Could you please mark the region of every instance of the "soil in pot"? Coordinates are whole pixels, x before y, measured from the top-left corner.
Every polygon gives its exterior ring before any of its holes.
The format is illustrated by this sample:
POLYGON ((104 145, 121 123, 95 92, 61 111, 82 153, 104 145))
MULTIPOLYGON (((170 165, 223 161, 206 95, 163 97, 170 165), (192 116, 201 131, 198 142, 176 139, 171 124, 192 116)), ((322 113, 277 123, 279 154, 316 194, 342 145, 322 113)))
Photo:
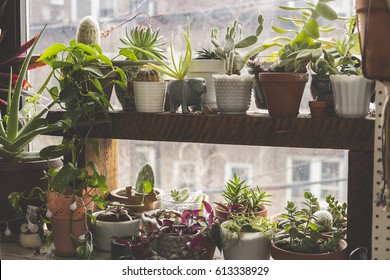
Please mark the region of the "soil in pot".
POLYGON ((141 228, 141 220, 139 216, 134 215, 130 215, 127 210, 123 209, 114 210, 99 211, 94 213, 96 219, 96 223, 91 223, 91 229, 94 235, 94 243, 96 248, 100 250, 109 252, 111 248, 111 240, 113 236, 122 236, 130 234, 136 236, 140 235, 139 229, 141 228))

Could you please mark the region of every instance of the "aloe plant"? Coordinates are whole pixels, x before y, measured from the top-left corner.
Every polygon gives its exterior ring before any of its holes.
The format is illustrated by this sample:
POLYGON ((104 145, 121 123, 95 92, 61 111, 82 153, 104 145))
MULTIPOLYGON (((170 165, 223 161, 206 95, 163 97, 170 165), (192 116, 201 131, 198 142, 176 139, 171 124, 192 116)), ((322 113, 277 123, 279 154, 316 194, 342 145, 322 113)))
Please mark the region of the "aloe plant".
POLYGON ((7 91, 6 114, 0 117, 0 157, 6 159, 11 159, 16 157, 21 158, 26 158, 37 157, 37 155, 32 153, 24 153, 23 148, 33 140, 36 136, 62 129, 61 123, 51 124, 45 119, 45 115, 56 102, 54 95, 52 100, 49 104, 38 109, 38 103, 39 99, 46 88, 52 74, 50 74, 36 93, 26 99, 26 105, 20 109, 22 95, 24 92, 23 88, 24 80, 34 50, 44 30, 44 29, 29 42, 32 42, 31 49, 24 60, 15 84, 13 87, 13 74, 11 66, 9 76, 9 83, 7 91), (23 111, 29 107, 34 108, 32 116, 24 116, 23 111))

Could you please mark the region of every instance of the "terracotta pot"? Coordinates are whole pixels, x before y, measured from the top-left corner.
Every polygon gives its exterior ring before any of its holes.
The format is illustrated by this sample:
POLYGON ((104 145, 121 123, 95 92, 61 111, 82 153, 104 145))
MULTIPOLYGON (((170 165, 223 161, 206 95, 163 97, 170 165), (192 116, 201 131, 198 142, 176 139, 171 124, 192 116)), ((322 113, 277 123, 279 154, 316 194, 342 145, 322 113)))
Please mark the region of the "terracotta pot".
POLYGON ((390 11, 386 0, 356 0, 356 9, 358 16, 358 25, 360 44, 362 55, 362 67, 364 76, 370 79, 386 80, 390 80, 390 57, 388 54, 388 47, 390 44, 390 37, 386 35, 390 34, 390 11))
POLYGON ((203 260, 212 260, 214 257, 216 246, 212 240, 206 235, 205 237, 204 235, 201 242, 202 250, 200 254, 200 259, 203 260))
MULTIPOLYGON (((226 211, 219 206, 218 206, 214 208, 215 216, 222 222, 228 220, 229 216, 229 212, 226 211)), ((263 208, 261 211, 253 212, 254 215, 264 217, 266 218, 268 214, 268 210, 267 206, 263 206, 263 208)))
POLYGON ((266 72, 259 74, 259 79, 263 88, 270 116, 281 117, 296 117, 299 113, 299 109, 304 89, 308 79, 308 74, 304 73, 276 73, 266 72))
POLYGON ((312 119, 313 118, 319 118, 324 116, 326 111, 327 103, 324 101, 320 101, 316 100, 314 101, 309 101, 309 105, 312 119))
POLYGON ((310 87, 311 94, 314 100, 320 101, 324 101, 326 102, 326 106, 325 115, 335 115, 333 90, 329 75, 323 75, 311 74, 311 78, 310 87))
POLYGON ((127 187, 125 188, 119 188, 111 191, 106 199, 113 202, 118 202, 127 206, 134 212, 142 212, 159 208, 161 197, 164 192, 158 188, 154 188, 155 192, 150 194, 146 195, 144 199, 142 198, 142 194, 136 193, 135 192, 132 187, 127 187), (135 206, 142 203, 142 199, 144 206, 135 206))
POLYGON ((271 246, 271 255, 274 260, 348 260, 348 255, 347 244, 345 240, 340 240, 340 245, 341 249, 339 251, 327 253, 310 254, 306 253, 298 253, 281 249, 276 246, 272 243, 271 246))
MULTIPOLYGON (((44 171, 48 169, 48 162, 45 160, 33 160, 24 162, 18 161, 4 161, 0 159, 0 176, 1 180, 0 187, 0 221, 6 221, 15 218, 17 214, 9 201, 8 196, 11 192, 22 192, 27 195, 29 194, 33 187, 40 187, 44 190, 47 184, 45 180, 43 179, 44 171)), ((27 201, 22 199, 20 202, 21 209, 25 212, 28 205, 41 206, 45 203, 38 199, 36 200, 29 200, 27 201)), ((9 222, 8 225, 12 233, 17 233, 20 229, 20 225, 24 222, 23 219, 19 221, 9 222)), ((61 159, 54 159, 49 161, 50 166, 54 168, 59 168, 63 165, 61 159)), ((1 232, 4 232, 6 228, 6 223, 1 223, 1 232)), ((3 240, 4 235, 1 236, 3 240)))
POLYGON ((55 249, 54 254, 61 257, 76 257, 76 248, 82 244, 77 238, 87 232, 86 213, 88 210, 92 211, 94 204, 89 196, 80 197, 73 195, 65 195, 52 191, 47 193, 47 201, 48 209, 52 212, 51 223, 55 249), (77 207, 75 211, 71 211, 70 206, 75 200, 77 207))

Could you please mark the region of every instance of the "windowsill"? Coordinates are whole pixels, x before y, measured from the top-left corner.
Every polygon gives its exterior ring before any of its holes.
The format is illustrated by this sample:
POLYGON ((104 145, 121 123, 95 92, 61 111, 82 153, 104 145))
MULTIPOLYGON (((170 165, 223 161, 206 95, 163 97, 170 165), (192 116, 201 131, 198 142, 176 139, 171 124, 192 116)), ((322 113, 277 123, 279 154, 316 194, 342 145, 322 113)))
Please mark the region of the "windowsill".
MULTIPOLYGON (((67 260, 73 258, 63 258, 56 256, 52 253, 52 249, 46 249, 42 248, 38 254, 35 249, 21 247, 18 243, 0 243, 0 259, 3 260, 67 260)), ((110 259, 110 253, 97 250, 94 250, 92 254, 91 259, 98 260, 105 260, 110 259)))

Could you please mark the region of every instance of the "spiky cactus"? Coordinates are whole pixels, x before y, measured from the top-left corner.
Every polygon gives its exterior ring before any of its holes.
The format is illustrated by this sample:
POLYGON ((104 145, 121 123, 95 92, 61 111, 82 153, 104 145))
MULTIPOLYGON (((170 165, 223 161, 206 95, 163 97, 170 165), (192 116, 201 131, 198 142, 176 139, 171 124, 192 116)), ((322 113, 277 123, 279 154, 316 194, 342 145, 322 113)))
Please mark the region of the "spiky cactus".
POLYGON ((81 43, 83 44, 90 45, 94 43, 100 44, 100 28, 98 22, 91 16, 85 16, 80 22, 77 29, 76 38, 77 43, 81 43))
POLYGON ((134 80, 136 81, 147 82, 156 82, 161 81, 161 74, 157 70, 150 68, 141 68, 136 75, 134 80))
POLYGON ((244 49, 249 47, 257 43, 259 35, 260 35, 263 29, 263 25, 264 19, 262 15, 259 15, 257 19, 258 25, 255 34, 243 38, 242 30, 237 20, 235 20, 232 27, 228 26, 226 29, 225 41, 224 46, 218 39, 219 31, 217 28, 213 28, 211 32, 211 41, 215 48, 215 53, 221 58, 225 61, 225 70, 226 74, 230 75, 235 74, 240 74, 240 72, 250 58, 256 55, 261 51, 265 49, 266 47, 262 45, 256 47, 250 50, 244 55, 238 49, 244 49))

